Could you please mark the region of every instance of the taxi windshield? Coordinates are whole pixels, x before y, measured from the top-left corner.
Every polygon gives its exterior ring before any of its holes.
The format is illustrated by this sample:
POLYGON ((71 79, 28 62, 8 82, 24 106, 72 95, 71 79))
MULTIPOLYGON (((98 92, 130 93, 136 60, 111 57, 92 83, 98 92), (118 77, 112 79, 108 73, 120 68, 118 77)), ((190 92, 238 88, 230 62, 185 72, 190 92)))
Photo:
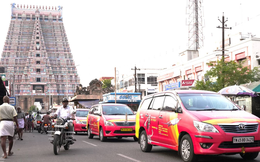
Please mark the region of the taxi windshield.
POLYGON ((239 110, 239 108, 234 104, 226 98, 224 96, 217 94, 179 94, 179 96, 184 106, 187 110, 194 111, 214 111, 212 110, 218 111, 222 111, 239 110))
POLYGON ((87 117, 88 113, 88 111, 81 110, 77 110, 76 113, 76 117, 87 117))
POLYGON ((134 115, 133 111, 127 106, 125 105, 103 105, 102 108, 103 106, 103 111, 102 111, 104 115, 123 115, 127 114, 130 115, 134 115))

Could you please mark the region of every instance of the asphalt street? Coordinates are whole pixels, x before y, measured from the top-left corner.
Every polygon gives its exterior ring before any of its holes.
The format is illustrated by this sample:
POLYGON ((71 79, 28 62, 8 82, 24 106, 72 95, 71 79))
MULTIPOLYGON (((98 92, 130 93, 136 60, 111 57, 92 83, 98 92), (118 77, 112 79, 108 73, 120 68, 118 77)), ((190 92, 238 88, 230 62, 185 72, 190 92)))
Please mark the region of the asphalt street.
MULTIPOLYGON (((53 150, 53 145, 49 142, 47 134, 40 134, 36 132, 30 133, 25 133, 24 136, 23 141, 15 140, 13 151, 14 155, 9 157, 6 159, 1 159, 0 157, 0 162, 4 161, 17 162, 48 162, 52 161, 59 162, 84 162, 90 161, 99 162, 174 162, 183 162, 177 152, 172 150, 156 146, 152 150, 150 153, 144 153, 140 150, 138 142, 134 142, 133 138, 124 138, 120 140, 113 138, 109 139, 105 142, 100 142, 98 137, 94 137, 94 139, 88 139, 87 135, 83 134, 75 135, 76 140, 75 144, 70 147, 70 150, 66 151, 62 148, 59 155, 54 155, 53 150)), ((219 156, 206 156, 200 157, 199 161, 204 162, 240 162, 245 161, 238 155, 223 155, 219 156)), ((260 154, 254 162, 260 162, 260 154)))

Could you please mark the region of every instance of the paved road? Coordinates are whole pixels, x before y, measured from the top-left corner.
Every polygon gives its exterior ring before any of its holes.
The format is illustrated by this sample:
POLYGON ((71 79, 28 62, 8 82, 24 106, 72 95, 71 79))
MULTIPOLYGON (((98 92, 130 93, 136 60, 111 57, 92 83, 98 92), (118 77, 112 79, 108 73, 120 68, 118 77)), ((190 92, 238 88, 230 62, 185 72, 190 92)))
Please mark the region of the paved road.
MULTIPOLYGON (((24 141, 15 141, 13 152, 14 150, 14 155, 5 160, 1 159, 0 158, 0 162, 4 161, 17 162, 44 162, 48 161, 63 162, 81 162, 85 161, 104 162, 174 162, 182 162, 181 158, 178 155, 175 151, 168 149, 160 147, 153 147, 152 152, 148 153, 144 153, 140 151, 139 145, 131 138, 123 138, 122 140, 118 140, 115 138, 110 139, 106 142, 100 142, 97 136, 92 139, 88 139, 85 134, 75 135, 75 137, 77 140, 75 144, 71 146, 70 150, 66 151, 62 149, 59 156, 53 155, 52 145, 49 143, 47 135, 35 132, 33 133, 24 133, 24 141)), ((222 156, 204 156, 199 160, 202 162, 227 162, 243 162, 239 155, 226 156, 222 156)), ((260 162, 260 154, 255 162, 260 162)))

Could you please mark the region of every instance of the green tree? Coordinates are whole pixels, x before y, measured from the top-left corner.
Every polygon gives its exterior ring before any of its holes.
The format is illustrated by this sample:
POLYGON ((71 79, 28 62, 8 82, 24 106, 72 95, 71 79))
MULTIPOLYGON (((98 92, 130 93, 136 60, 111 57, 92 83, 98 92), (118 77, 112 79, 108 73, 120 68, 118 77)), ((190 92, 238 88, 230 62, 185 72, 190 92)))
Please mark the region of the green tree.
POLYGON ((210 64, 207 64, 213 67, 208 71, 206 73, 204 76, 205 80, 199 81, 197 81, 194 88, 192 89, 203 90, 208 90, 217 92, 218 91, 225 87, 234 85, 238 85, 260 80, 259 69, 255 67, 255 68, 251 70, 247 67, 243 67, 243 65, 247 60, 242 61, 237 63, 236 61, 224 62, 220 61, 208 63, 210 64))
POLYGON ((111 83, 111 80, 113 79, 106 79, 102 81, 103 85, 102 86, 102 93, 104 94, 112 92, 114 92, 114 87, 111 83))
POLYGON ((33 105, 29 108, 29 112, 38 111, 38 108, 34 105, 33 105))
POLYGON ((106 79, 102 81, 103 85, 102 84, 102 89, 104 89, 112 87, 111 80, 113 79, 106 79))

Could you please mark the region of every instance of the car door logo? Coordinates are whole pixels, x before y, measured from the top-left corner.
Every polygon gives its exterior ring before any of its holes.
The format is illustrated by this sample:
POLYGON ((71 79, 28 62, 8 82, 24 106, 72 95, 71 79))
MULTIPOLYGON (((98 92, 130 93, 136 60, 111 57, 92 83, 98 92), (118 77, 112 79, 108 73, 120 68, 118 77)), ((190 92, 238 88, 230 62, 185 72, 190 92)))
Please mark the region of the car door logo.
POLYGON ((173 126, 177 124, 178 124, 178 123, 181 119, 182 118, 178 119, 180 118, 176 118, 166 123, 168 126, 168 127, 173 126))

